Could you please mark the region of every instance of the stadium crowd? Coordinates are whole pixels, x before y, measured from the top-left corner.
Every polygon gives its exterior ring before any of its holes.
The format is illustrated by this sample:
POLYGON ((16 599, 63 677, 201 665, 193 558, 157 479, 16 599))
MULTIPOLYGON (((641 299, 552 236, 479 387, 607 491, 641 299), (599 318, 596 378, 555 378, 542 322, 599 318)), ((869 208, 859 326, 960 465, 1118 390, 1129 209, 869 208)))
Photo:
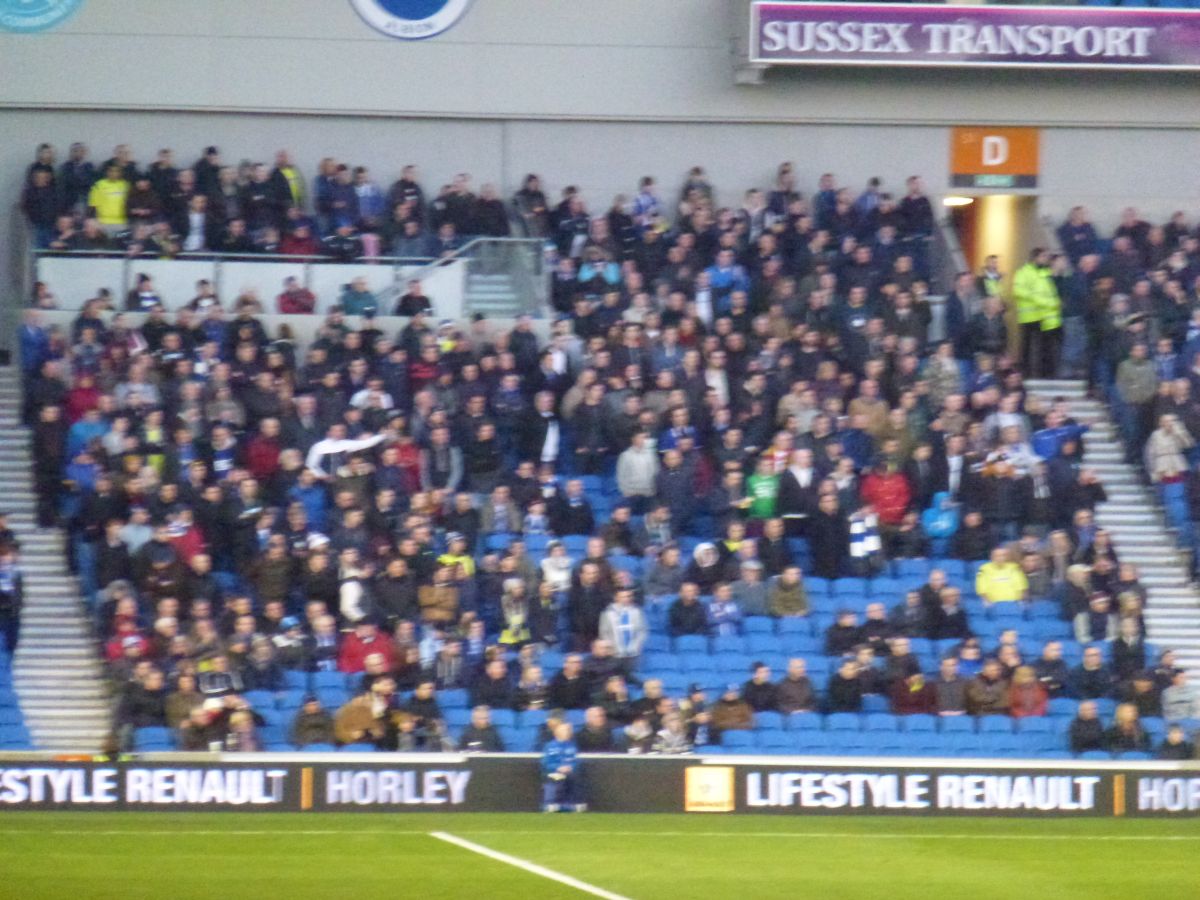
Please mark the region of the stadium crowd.
MULTIPOLYGON (((104 292, 86 302, 68 331, 43 327, 38 307, 54 307, 53 285, 40 285, 20 333, 40 525, 68 528, 72 558, 105 645, 123 746, 161 728, 183 749, 283 746, 496 751, 540 746, 573 722, 579 751, 685 752, 695 747, 748 746, 738 734, 772 722, 877 712, 945 720, 1041 719, 1057 704, 1079 714, 1056 750, 1150 753, 1149 721, 1193 724, 1198 702, 1168 650, 1158 654, 1144 640, 1145 589, 1092 517, 1104 486, 1081 462, 1086 431, 1057 399, 1027 393, 1022 374, 1054 364, 1083 367, 1076 311, 1083 290, 1085 347, 1106 289, 1113 291, 1092 377, 1128 403, 1133 434, 1156 446, 1143 413, 1159 396, 1158 358, 1145 355, 1161 316, 1123 316, 1164 258, 1143 255, 1125 297, 1121 258, 1066 240, 1061 258, 1038 250, 1002 297, 997 259, 978 276, 963 272, 946 296, 944 339, 932 340, 926 246, 935 218, 918 176, 894 199, 875 178, 857 195, 827 174, 806 198, 786 162, 769 190, 747 190, 740 208, 719 208, 703 168, 690 170, 678 198, 663 197, 652 177, 596 215, 574 187, 553 205, 532 174, 508 205, 463 174, 428 199, 411 165, 385 194, 361 168, 324 160, 311 191, 283 151, 274 165, 226 166, 213 146, 190 168, 176 169, 169 150, 143 169, 124 146, 97 168, 77 144, 61 167, 45 145, 29 169, 24 207, 43 247, 164 255, 184 251, 363 254, 363 235, 400 257, 450 253, 468 236, 520 232, 546 239, 555 259, 552 326, 542 338, 528 315, 507 328, 430 321, 437 304, 413 288, 409 322, 394 336, 375 327, 371 297, 344 297, 307 348, 264 330, 258 298, 221 299, 207 287, 172 317, 148 278, 122 303, 104 292), (1024 358, 1010 356, 1005 304, 1015 304, 1024 358)), ((1191 753, 1184 729, 1163 739, 1161 754, 1191 753)), ((1195 236, 1181 231, 1175 241, 1194 260, 1195 236)))

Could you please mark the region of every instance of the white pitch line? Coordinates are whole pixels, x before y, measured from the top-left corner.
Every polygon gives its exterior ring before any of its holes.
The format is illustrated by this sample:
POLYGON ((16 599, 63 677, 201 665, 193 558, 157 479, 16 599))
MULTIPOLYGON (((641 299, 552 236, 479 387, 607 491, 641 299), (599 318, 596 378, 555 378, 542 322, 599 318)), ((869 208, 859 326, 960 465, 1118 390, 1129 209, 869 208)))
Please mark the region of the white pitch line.
MULTIPOLYGON (((953 833, 807 832, 772 831, 768 832, 710 831, 514 830, 492 831, 464 830, 459 833, 480 837, 500 835, 535 836, 549 834, 573 837, 631 837, 791 839, 858 839, 869 835, 872 839, 895 840, 985 840, 1151 842, 1200 842, 1200 835, 1128 835, 953 833)), ((423 830, 370 829, 317 829, 195 830, 185 829, 165 830, 29 829, 0 829, 0 835, 118 836, 177 837, 181 835, 216 836, 291 836, 382 835, 411 836, 431 834, 423 830)))
POLYGON ((523 870, 605 900, 630 900, 620 895, 603 889, 524 859, 499 852, 445 832, 429 832, 431 837, 494 860, 523 870))

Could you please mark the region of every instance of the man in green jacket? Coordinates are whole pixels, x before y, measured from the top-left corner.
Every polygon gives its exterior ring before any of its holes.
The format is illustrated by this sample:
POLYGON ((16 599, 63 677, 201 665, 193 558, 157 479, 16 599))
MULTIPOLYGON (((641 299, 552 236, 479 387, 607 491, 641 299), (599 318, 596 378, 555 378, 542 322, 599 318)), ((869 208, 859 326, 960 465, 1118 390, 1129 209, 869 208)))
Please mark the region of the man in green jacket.
POLYGON ((1149 357, 1147 344, 1137 343, 1132 346, 1129 356, 1117 367, 1116 386, 1123 405, 1122 417, 1126 440, 1127 461, 1134 464, 1141 459, 1142 449, 1153 427, 1153 414, 1158 385, 1158 378, 1153 361, 1149 357))
MULTIPOLYGON (((1029 261, 1014 274, 1013 295, 1016 305, 1021 338, 1022 369, 1027 377, 1036 377, 1043 374, 1043 334, 1050 342, 1061 330, 1061 304, 1054 284, 1050 267, 1050 254, 1043 248, 1036 248, 1031 252, 1029 261)), ((1051 359, 1049 372, 1053 372, 1055 360, 1051 359)))

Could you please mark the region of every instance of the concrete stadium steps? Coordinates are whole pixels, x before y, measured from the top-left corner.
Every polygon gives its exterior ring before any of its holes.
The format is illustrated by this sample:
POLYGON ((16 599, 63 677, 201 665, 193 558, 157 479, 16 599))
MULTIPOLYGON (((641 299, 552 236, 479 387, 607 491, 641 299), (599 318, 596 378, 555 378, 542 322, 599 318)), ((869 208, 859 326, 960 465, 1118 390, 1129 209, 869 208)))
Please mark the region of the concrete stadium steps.
POLYGON ((1084 381, 1032 380, 1025 382, 1029 391, 1043 397, 1064 397, 1075 419, 1092 427, 1084 439, 1084 465, 1096 471, 1108 494, 1108 501, 1097 508, 1096 522, 1111 532, 1121 560, 1136 564, 1150 596, 1145 615, 1148 639, 1159 647, 1175 649, 1179 664, 1187 668, 1194 679, 1200 675, 1200 595, 1191 580, 1189 555, 1178 548, 1174 531, 1167 526, 1156 494, 1146 483, 1139 468, 1125 464, 1125 447, 1104 403, 1088 398, 1084 381))
POLYGON ((22 637, 14 663, 14 686, 20 700, 25 720, 38 750, 93 752, 101 747, 111 728, 111 704, 94 634, 82 603, 77 582, 67 570, 65 539, 62 530, 37 528, 31 476, 32 447, 29 430, 19 424, 20 386, 15 367, 0 368, 0 507, 9 513, 9 523, 21 540, 21 565, 25 578, 25 605, 22 618, 22 637))
POLYGON ((519 295, 513 284, 511 276, 507 274, 487 274, 469 273, 466 280, 465 297, 465 307, 470 313, 481 312, 494 318, 514 317, 524 312, 519 295))

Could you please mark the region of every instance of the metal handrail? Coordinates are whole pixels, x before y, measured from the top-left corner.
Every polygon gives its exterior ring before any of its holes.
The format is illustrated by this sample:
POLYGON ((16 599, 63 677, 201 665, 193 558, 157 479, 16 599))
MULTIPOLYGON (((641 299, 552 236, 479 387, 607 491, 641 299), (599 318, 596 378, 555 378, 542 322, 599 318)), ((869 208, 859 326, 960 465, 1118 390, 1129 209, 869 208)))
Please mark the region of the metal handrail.
POLYGON ((412 257, 366 256, 347 260, 325 255, 300 255, 245 253, 195 252, 181 252, 166 258, 149 254, 131 256, 123 252, 110 250, 51 250, 42 248, 30 251, 34 257, 63 258, 88 257, 129 260, 168 261, 180 260, 187 261, 231 261, 248 262, 323 263, 351 265, 374 264, 409 265, 428 266, 441 260, 433 257, 412 257))

